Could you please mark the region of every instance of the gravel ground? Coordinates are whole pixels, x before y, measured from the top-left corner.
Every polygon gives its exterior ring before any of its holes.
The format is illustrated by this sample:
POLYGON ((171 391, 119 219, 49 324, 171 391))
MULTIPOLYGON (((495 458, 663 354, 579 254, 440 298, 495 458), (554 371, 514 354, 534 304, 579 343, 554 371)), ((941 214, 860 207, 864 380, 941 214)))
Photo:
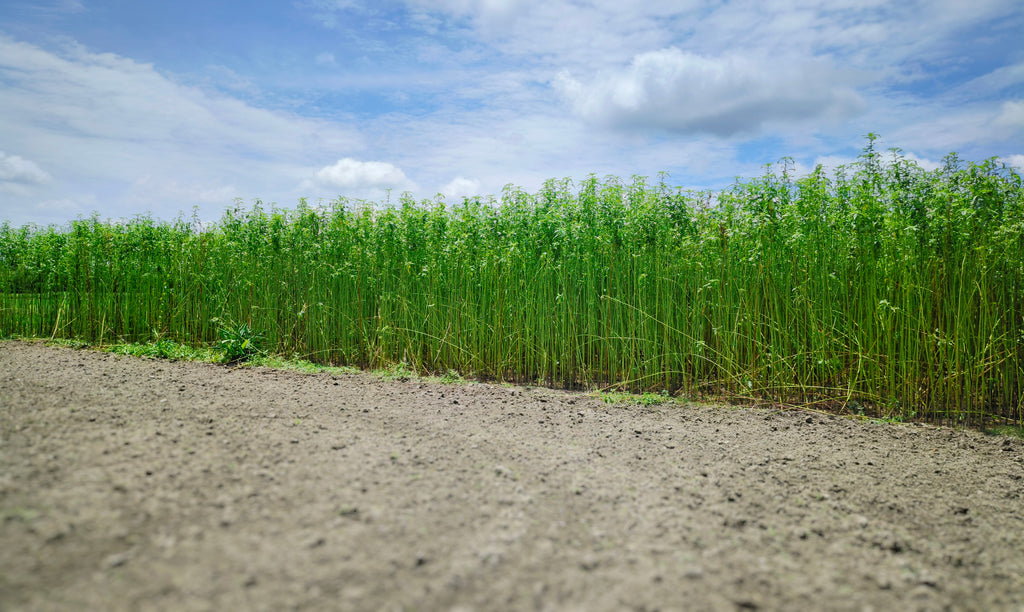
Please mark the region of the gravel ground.
POLYGON ((593 396, 502 385, 383 380, 372 374, 326 375, 143 359, 10 340, 0 346, 0 610, 1024 610, 1024 451, 1021 440, 953 429, 872 423, 805 412, 668 404, 653 407, 608 404, 593 396))

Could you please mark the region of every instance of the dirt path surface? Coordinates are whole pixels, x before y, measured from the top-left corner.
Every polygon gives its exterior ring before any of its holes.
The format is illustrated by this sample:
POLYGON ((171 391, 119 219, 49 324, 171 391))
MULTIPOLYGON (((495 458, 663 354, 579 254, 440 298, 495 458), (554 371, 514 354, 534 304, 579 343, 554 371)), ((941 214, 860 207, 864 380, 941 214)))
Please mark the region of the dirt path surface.
POLYGON ((582 395, 498 385, 384 381, 370 373, 335 376, 140 359, 19 342, 0 342, 0 610, 939 610, 1024 610, 1024 454, 1020 440, 938 428, 875 424, 800 412, 679 406, 625 407, 582 395))

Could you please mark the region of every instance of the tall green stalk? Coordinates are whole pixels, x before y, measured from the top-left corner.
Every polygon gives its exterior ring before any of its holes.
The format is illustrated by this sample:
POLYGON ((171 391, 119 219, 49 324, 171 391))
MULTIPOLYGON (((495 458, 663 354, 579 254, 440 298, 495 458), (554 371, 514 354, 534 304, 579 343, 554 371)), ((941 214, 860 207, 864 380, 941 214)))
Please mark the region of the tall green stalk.
POLYGON ((417 202, 405 196, 392 206, 340 200, 318 207, 301 200, 295 210, 235 205, 210 228, 186 219, 161 224, 143 216, 122 223, 83 219, 64 227, 0 226, 0 333, 77 338, 92 342, 137 341, 160 337, 184 343, 214 344, 223 321, 247 325, 264 336, 267 349, 326 363, 378 367, 400 362, 425 373, 456 371, 504 380, 739 397, 840 407, 895 418, 921 417, 945 422, 1024 421, 1024 191, 1019 174, 993 161, 966 163, 951 155, 939 170, 926 171, 896 152, 881 154, 872 136, 858 161, 830 176, 820 169, 795 178, 788 160, 718 193, 688 192, 639 177, 549 181, 534 195, 509 185, 498 198, 417 202))

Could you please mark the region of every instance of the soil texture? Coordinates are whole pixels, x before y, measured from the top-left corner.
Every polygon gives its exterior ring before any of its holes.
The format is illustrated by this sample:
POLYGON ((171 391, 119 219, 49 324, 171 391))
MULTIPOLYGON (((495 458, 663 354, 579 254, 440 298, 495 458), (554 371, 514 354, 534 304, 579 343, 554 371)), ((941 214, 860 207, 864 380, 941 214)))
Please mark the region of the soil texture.
POLYGON ((800 411, 682 405, 609 404, 592 395, 493 384, 387 380, 370 373, 331 375, 134 358, 27 342, 0 342, 0 610, 1024 610, 1024 453, 1020 439, 945 428, 867 422, 800 411))

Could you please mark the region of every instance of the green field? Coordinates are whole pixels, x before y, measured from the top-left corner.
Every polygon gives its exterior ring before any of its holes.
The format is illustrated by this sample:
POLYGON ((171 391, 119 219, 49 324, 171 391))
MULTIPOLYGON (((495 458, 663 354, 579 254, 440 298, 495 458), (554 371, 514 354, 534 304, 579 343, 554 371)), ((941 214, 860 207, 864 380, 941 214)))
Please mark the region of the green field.
POLYGON ((964 163, 951 154, 939 170, 926 171, 897 154, 875 152, 872 139, 857 162, 830 176, 819 170, 797 178, 786 161, 718 193, 690 192, 638 177, 550 181, 536 194, 508 186, 499 197, 450 204, 429 200, 377 204, 340 199, 317 207, 301 201, 295 209, 238 205, 209 227, 184 218, 169 224, 142 217, 124 223, 84 219, 63 227, 0 227, 0 334, 81 339, 95 344, 163 338, 194 345, 208 345, 246 324, 269 351, 322 363, 376 368, 398 363, 419 371, 551 384, 807 404, 895 419, 923 418, 947 423, 1024 422, 1024 195, 1019 174, 995 161, 964 163))

